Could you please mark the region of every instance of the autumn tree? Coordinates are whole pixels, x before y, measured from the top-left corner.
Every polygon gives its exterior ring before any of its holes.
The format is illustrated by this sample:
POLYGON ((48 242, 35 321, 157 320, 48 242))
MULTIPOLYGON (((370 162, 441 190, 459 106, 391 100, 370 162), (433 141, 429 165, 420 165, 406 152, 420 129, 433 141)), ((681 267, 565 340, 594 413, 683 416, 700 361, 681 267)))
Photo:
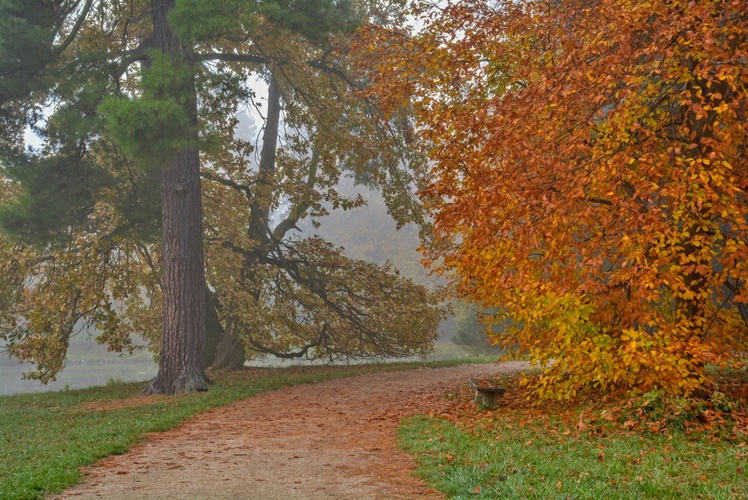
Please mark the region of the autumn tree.
POLYGON ((517 344, 534 362, 546 368, 535 387, 540 397, 568 397, 589 386, 609 391, 647 391, 657 387, 676 394, 690 394, 709 385, 706 365, 724 366, 744 362, 748 328, 746 280, 747 218, 746 107, 748 103, 748 4, 743 0, 693 2, 606 0, 604 1, 458 2, 437 9, 425 4, 415 8, 424 26, 418 34, 370 27, 363 32, 359 49, 368 62, 361 71, 377 84, 371 93, 390 109, 413 108, 418 116, 416 127, 433 163, 428 186, 421 194, 434 215, 436 241, 426 254, 438 271, 451 274, 459 293, 487 307, 498 307, 516 326, 495 338, 506 345, 517 344))
MULTIPOLYGON (((271 77, 264 131, 256 170, 242 166, 230 176, 215 170, 206 172, 211 203, 222 204, 231 199, 234 211, 210 210, 208 238, 211 265, 211 284, 215 287, 214 298, 220 336, 214 367, 241 367, 246 356, 271 355, 278 357, 336 360, 371 356, 398 357, 424 353, 430 348, 442 315, 439 296, 394 273, 389 264, 380 266, 346 257, 342 250, 316 236, 308 237, 298 229, 303 219, 322 217, 331 206, 353 207, 362 204, 362 200, 345 198, 336 189, 346 161, 351 161, 367 118, 353 114, 358 109, 334 94, 323 95, 334 88, 318 83, 327 79, 324 69, 316 75, 300 61, 296 62, 304 74, 292 75, 292 67, 271 77), (284 100, 285 126, 293 132, 280 133, 279 118, 284 100), (272 210, 283 202, 285 213, 273 218, 272 210), (287 147, 276 148, 279 133, 287 147), (294 102, 300 95, 306 99, 294 102)), ((378 144, 369 142, 366 155, 378 144)), ((287 53, 286 66, 293 66, 287 53)), ((406 220, 407 212, 398 214, 406 220)))
MULTIPOLYGON (((344 252, 319 238, 306 236, 329 210, 348 209, 363 205, 364 199, 343 196, 337 186, 344 174, 366 175, 372 185, 382 189, 390 212, 400 225, 408 222, 423 223, 422 210, 412 195, 413 173, 424 166, 423 157, 408 150, 401 133, 386 135, 372 119, 373 107, 365 100, 347 95, 357 84, 347 76, 347 33, 322 41, 309 34, 292 33, 269 24, 248 40, 243 53, 252 55, 268 89, 260 144, 256 150, 246 139, 236 138, 217 145, 207 154, 211 166, 205 172, 210 209, 208 235, 210 274, 220 340, 213 365, 217 367, 241 366, 245 357, 269 354, 283 358, 301 357, 333 360, 367 356, 404 356, 423 353, 430 348, 442 315, 439 296, 395 274, 389 265, 377 266, 345 257, 344 252), (257 158, 247 168, 246 156, 257 158), (232 211, 227 211, 226 200, 231 200, 232 211)), ((239 92, 227 93, 222 106, 232 110, 241 103, 239 92)), ((221 113, 229 118, 223 125, 228 131, 234 127, 234 113, 221 113)), ((233 71, 230 65, 215 68, 216 72, 233 71)))
POLYGON ((239 340, 233 359, 244 359, 245 346, 259 353, 330 358, 369 355, 392 356, 423 352, 430 344, 441 313, 435 296, 393 274, 390 269, 354 261, 320 239, 289 237, 298 220, 325 212, 323 201, 342 208, 360 203, 340 196, 334 187, 344 170, 364 170, 384 189, 393 213, 405 220, 421 221, 419 207, 408 193, 419 161, 409 161, 401 138, 380 134, 367 101, 347 99, 351 84, 344 69, 346 4, 278 5, 231 2, 219 8, 209 2, 150 3, 134 1, 111 4, 94 2, 44 2, 41 12, 12 1, 2 5, 12 22, 4 25, 2 55, 13 63, 2 77, 3 171, 0 218, 11 239, 3 239, 2 335, 12 356, 37 363, 30 377, 48 381, 63 367, 68 341, 82 321, 101 331, 98 339, 117 351, 133 349, 130 333, 142 333, 160 353, 161 369, 148 390, 168 393, 204 388, 200 316, 206 314, 213 342, 239 340), (247 82, 258 77, 271 88, 258 164, 252 164, 253 144, 234 135, 239 107, 259 104, 247 82), (197 278, 200 244, 190 244, 191 265, 177 249, 199 235, 201 218, 205 221, 207 284, 197 278), (189 289, 177 302, 191 311, 183 315, 168 304, 168 281, 189 289), (42 137, 42 150, 31 151, 20 148, 28 124, 42 137), (182 232, 167 231, 179 202, 178 216, 192 214, 192 224, 182 232), (200 199, 186 194, 200 185, 196 173, 203 173, 206 212, 200 218, 200 199), (186 265, 171 275, 166 263, 173 256, 186 265), (166 321, 192 325, 166 335, 166 321), (287 218, 271 220, 281 204, 290 208, 287 218), (18 54, 45 54, 27 60, 18 54))

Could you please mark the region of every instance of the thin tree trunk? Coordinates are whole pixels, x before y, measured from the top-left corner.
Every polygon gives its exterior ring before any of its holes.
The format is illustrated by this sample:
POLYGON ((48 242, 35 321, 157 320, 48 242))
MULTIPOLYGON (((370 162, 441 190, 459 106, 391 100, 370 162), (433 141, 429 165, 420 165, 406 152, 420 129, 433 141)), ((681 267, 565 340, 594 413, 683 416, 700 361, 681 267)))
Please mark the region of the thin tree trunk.
MULTIPOLYGON (((281 96, 279 87, 275 77, 271 75, 268 90, 268 108, 261 152, 255 197, 250 206, 250 223, 248 229, 248 236, 258 244, 254 250, 255 256, 245 258, 244 265, 243 278, 249 287, 254 287, 252 294, 257 301, 261 300, 261 294, 255 267, 258 263, 257 255, 266 256, 270 251, 272 234, 269 224, 271 194, 275 188, 274 179, 276 164, 276 155, 281 109, 281 96)), ((232 328, 228 328, 219 348, 219 354, 222 365, 227 368, 231 367, 238 368, 237 363, 243 365, 246 358, 245 346, 239 335, 240 328, 244 328, 244 333, 251 337, 251 325, 232 324, 232 328)))
POLYGON ((206 368, 210 367, 214 362, 218 346, 224 333, 224 329, 219 317, 218 302, 214 295, 207 286, 205 290, 206 316, 206 331, 205 354, 204 359, 206 368))
MULTIPOLYGON (((158 373, 145 390, 145 394, 175 394, 186 392, 207 390, 204 357, 206 329, 205 287, 199 152, 194 146, 178 151, 169 167, 163 169, 161 178, 163 259, 163 334, 158 373)), ((153 18, 156 48, 167 54, 178 64, 185 64, 188 54, 176 35, 169 27, 166 16, 169 10, 174 7, 174 0, 152 0, 153 18)), ((194 135, 197 127, 197 100, 194 91, 192 95, 179 97, 186 98, 185 109, 188 113, 193 130, 185 132, 194 135)))
POLYGON ((270 210, 271 195, 275 187, 273 183, 276 167, 276 154, 281 108, 281 99, 280 90, 274 76, 271 76, 268 92, 268 108, 261 152, 259 168, 255 190, 257 191, 250 205, 249 237, 261 244, 256 253, 263 255, 268 252, 270 244, 269 216, 270 210))
MULTIPOLYGON (((256 254, 264 255, 268 253, 271 245, 271 233, 269 225, 270 195, 274 188, 273 183, 281 108, 281 93, 275 78, 271 76, 268 92, 268 110, 261 151, 258 178, 255 189, 255 197, 250 206, 250 222, 247 235, 259 245, 255 250, 256 254)), ((246 359, 245 345, 240 336, 240 325, 229 317, 226 321, 226 326, 216 349, 214 358, 210 364, 210 369, 241 369, 246 359)), ((245 267, 243 278, 251 287, 257 278, 253 269, 257 262, 256 257, 246 257, 244 263, 245 267)), ((258 290, 254 294, 256 301, 261 298, 258 290)), ((251 325, 243 325, 247 332, 251 332, 251 325)))

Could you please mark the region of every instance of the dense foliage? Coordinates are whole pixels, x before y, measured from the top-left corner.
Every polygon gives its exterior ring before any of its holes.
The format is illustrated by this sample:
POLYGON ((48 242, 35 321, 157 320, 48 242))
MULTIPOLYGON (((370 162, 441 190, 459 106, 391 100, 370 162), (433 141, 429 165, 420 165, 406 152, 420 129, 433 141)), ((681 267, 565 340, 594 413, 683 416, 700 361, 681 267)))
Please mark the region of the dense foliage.
POLYGON ((418 118, 416 129, 432 161, 428 187, 421 192, 434 216, 436 243, 426 254, 440 272, 451 273, 459 293, 488 307, 496 307, 517 325, 497 338, 508 346, 516 344, 546 370, 535 388, 542 397, 567 397, 588 386, 613 391, 648 391, 658 386, 671 393, 689 394, 708 385, 707 365, 743 364, 748 340, 747 244, 748 240, 748 162, 746 157, 748 89, 748 4, 744 1, 632 1, 628 0, 496 2, 469 0, 434 8, 424 3, 415 10, 424 25, 414 37, 404 30, 369 27, 360 40, 363 73, 376 82, 375 94, 392 109, 413 108, 418 118))
MULTIPOLYGON (((202 190, 208 332, 208 352, 226 339, 240 365, 246 354, 333 359, 367 356, 398 356, 428 351, 442 314, 436 295, 398 275, 390 267, 372 265, 345 257, 344 251, 312 236, 293 231, 303 219, 317 219, 332 209, 346 209, 361 205, 361 200, 340 195, 337 185, 346 172, 357 173, 382 190, 391 212, 400 224, 425 222, 411 190, 424 158, 407 148, 401 132, 381 129, 373 119, 376 109, 369 101, 346 94, 358 84, 348 75, 346 54, 351 30, 359 18, 384 20, 398 12, 373 5, 322 1, 275 3, 178 1, 169 10, 168 27, 181 42, 181 52, 168 57, 154 48, 153 2, 44 1, 32 5, 16 0, 1 1, 0 56, 5 71, 0 76, 1 137, 0 222, 4 231, 0 244, 0 339, 11 356, 37 364, 28 376, 48 381, 63 368, 70 337, 87 325, 98 329, 98 339, 117 351, 133 349, 131 333, 142 334, 156 353, 162 347, 163 258, 180 252, 162 246, 163 166, 185 151, 199 152, 202 190), (253 109, 262 131, 250 136, 238 130, 239 120, 253 109), (32 130, 42 144, 30 150, 24 140, 32 130)), ((169 185, 179 197, 179 181, 169 185)))

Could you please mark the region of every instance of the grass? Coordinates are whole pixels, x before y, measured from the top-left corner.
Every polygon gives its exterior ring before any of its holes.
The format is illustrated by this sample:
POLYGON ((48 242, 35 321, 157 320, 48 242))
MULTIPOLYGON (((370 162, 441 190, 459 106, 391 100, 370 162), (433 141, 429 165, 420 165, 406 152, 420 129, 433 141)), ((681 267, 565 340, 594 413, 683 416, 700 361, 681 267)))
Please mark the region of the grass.
MULTIPOLYGON (((685 425, 666 427, 653 420, 637 404, 626 407, 592 401, 546 409, 513 404, 513 398, 492 410, 454 403, 439 416, 417 416, 405 420, 400 429, 399 438, 402 448, 416 457, 420 474, 434 488, 445 493, 450 498, 484 498, 601 499, 659 499, 694 498, 727 499, 748 498, 748 448, 744 424, 728 422, 709 413, 700 413, 693 426, 685 425), (631 420, 637 415, 644 415, 642 422, 631 420)), ((470 399, 469 392, 450 395, 453 400, 470 399)))
POLYGON ((128 407, 117 402, 135 396, 144 388, 145 383, 123 383, 112 379, 106 386, 87 389, 0 397, 0 499, 33 499, 57 492, 81 481, 80 467, 93 463, 109 455, 124 453, 148 433, 171 429, 190 417, 211 408, 228 404, 257 394, 286 386, 344 377, 370 372, 403 370, 425 366, 436 367, 488 361, 484 359, 463 359, 443 361, 346 366, 334 366, 252 369, 245 372, 219 374, 209 392, 147 400, 145 404, 128 407))

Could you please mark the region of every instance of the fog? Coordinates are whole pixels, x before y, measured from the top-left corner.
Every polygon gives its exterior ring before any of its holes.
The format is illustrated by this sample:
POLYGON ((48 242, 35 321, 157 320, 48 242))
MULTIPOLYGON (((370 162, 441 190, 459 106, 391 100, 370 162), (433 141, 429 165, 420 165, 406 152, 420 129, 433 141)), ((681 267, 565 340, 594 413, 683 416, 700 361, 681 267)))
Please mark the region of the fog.
POLYGON ((150 352, 142 351, 132 355, 108 352, 106 346, 97 344, 87 333, 83 332, 73 337, 67 357, 65 368, 55 381, 45 385, 33 380, 22 380, 20 375, 34 368, 33 364, 24 364, 8 357, 7 353, 0 352, 0 395, 72 389, 103 385, 111 380, 122 381, 134 381, 147 380, 155 376, 157 366, 150 352))

